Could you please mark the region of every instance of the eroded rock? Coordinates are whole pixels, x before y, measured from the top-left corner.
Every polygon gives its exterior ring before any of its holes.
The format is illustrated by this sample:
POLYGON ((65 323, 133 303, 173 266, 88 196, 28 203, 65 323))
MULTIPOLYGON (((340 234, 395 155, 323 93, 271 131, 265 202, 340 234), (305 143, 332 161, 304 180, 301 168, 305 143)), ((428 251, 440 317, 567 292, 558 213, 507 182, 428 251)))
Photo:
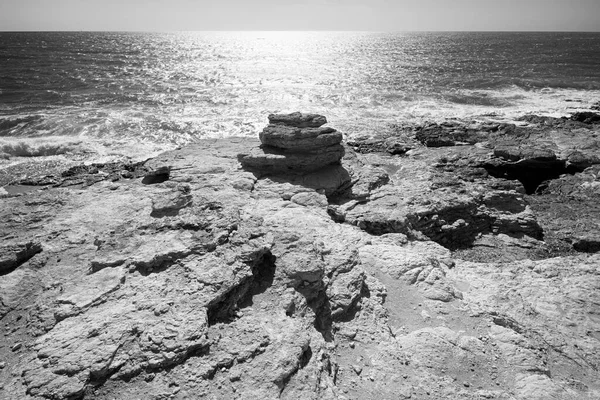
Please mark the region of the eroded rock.
POLYGON ((257 171, 264 174, 301 174, 318 170, 333 164, 337 164, 344 155, 344 147, 340 144, 342 140, 342 134, 331 128, 320 126, 327 122, 324 116, 313 114, 304 114, 298 112, 290 114, 269 115, 270 124, 260 133, 259 137, 262 145, 240 154, 238 158, 244 168, 257 171))
MULTIPOLYGON (((148 172, 168 167, 168 180, 98 182, 80 189, 53 189, 0 200, 0 230, 11 243, 39 243, 44 251, 2 277, 0 284, 0 328, 6 340, 0 344, 0 397, 41 399, 84 398, 107 399, 150 398, 263 398, 308 399, 485 398, 546 399, 597 398, 600 394, 598 367, 600 331, 595 308, 599 291, 598 257, 594 254, 547 252, 553 240, 593 250, 597 192, 597 167, 550 181, 537 196, 527 196, 519 182, 492 176, 481 164, 493 157, 494 146, 417 147, 398 157, 378 151, 356 154, 350 148, 338 164, 310 172, 264 176, 240 169, 236 156, 259 143, 254 139, 235 138, 227 140, 209 140, 161 155, 143 164, 148 172), (584 204, 580 215, 565 212, 573 204, 584 204), (587 230, 576 225, 586 214, 587 230), (559 203, 566 208, 555 216, 559 203)), ((294 124, 321 124, 323 118, 290 117, 294 124)), ((563 158, 563 148, 548 146, 559 160, 563 158)), ((551 121, 544 130, 564 126, 551 121)))
POLYGON ((312 128, 317 128, 327 123, 326 117, 316 114, 311 114, 296 112, 289 114, 270 114, 268 117, 270 124, 292 126, 292 127, 305 128, 309 127, 312 128))

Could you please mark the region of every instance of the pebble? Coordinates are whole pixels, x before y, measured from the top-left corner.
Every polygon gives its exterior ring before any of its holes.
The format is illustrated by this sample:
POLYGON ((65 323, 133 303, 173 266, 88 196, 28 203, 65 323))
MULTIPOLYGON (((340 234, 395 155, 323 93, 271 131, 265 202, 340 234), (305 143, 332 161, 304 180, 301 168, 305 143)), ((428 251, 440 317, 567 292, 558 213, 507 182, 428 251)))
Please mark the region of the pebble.
POLYGON ((22 343, 18 343, 14 345, 11 349, 13 352, 17 351, 22 348, 22 343))
POLYGON ((353 366, 352 364, 352 368, 357 375, 360 375, 362 372, 362 367, 358 365, 354 364, 353 366))
POLYGON ((354 347, 355 349, 355 343, 354 342, 350 342, 349 345, 349 347, 353 349, 354 347))
POLYGON ((355 329, 342 329, 340 332, 341 335, 345 336, 350 339, 354 339, 355 338, 357 334, 357 330, 355 329))
POLYGON ((0 369, 4 369, 6 367, 6 363, 4 362, 0 362, 0 369))
POLYGON ((463 381, 463 386, 468 387, 470 387, 470 383, 465 381, 464 383, 463 381))
POLYGON ((238 371, 231 371, 229 375, 229 380, 232 382, 239 381, 241 378, 241 373, 238 371))

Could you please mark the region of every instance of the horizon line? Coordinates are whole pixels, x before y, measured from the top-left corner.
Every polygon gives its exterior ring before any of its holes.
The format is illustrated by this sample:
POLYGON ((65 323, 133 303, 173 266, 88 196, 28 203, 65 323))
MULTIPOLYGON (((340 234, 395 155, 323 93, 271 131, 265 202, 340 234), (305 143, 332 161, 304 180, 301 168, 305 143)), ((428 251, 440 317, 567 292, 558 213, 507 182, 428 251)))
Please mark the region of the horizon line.
POLYGON ((64 30, 0 30, 0 33, 45 33, 54 32, 58 33, 65 32, 111 33, 163 33, 222 32, 250 32, 254 33, 265 32, 303 32, 326 33, 332 32, 347 33, 442 33, 600 33, 600 30, 503 30, 499 29, 479 30, 378 30, 363 29, 349 30, 316 30, 312 29, 304 30, 299 29, 277 30, 262 30, 244 29, 240 30, 232 29, 188 30, 171 30, 167 29, 163 30, 105 30, 83 29, 78 30, 74 29, 64 30))

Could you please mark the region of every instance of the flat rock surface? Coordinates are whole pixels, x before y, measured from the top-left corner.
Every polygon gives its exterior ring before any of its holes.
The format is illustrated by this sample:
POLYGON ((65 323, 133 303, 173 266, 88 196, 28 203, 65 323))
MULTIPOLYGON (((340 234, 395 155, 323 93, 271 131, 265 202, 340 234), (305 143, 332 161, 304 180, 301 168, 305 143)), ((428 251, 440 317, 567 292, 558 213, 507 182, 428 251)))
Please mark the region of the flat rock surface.
POLYGON ((333 164, 338 164, 343 156, 345 151, 341 144, 315 149, 305 152, 288 151, 265 145, 251 147, 240 152, 238 159, 245 168, 259 172, 263 174, 271 174, 300 173, 316 171, 333 164))
POLYGON ((401 157, 379 152, 358 155, 348 148, 341 164, 319 171, 259 176, 242 168, 237 155, 258 144, 256 139, 231 138, 226 140, 208 140, 160 155, 142 165, 152 178, 103 179, 87 185, 32 191, 0 198, 0 256, 10 264, 0 275, 0 398, 15 399, 256 399, 600 399, 600 297, 600 259, 593 245, 577 249, 574 240, 581 236, 593 244, 594 230, 553 220, 556 204, 588 204, 588 227, 600 218, 592 203, 598 199, 596 170, 551 181, 538 197, 527 195, 521 182, 491 175, 483 165, 493 157, 493 148, 466 145, 429 148, 418 145, 401 157))
POLYGON ((283 125, 294 127, 303 128, 311 127, 312 128, 317 128, 327 123, 326 117, 322 115, 316 114, 295 112, 288 114, 269 114, 268 119, 270 124, 283 125))
POLYGON ((258 135, 263 144, 283 149, 288 149, 303 152, 315 150, 330 146, 338 145, 342 140, 342 134, 334 129, 329 127, 309 128, 299 128, 282 125, 269 125, 258 135))

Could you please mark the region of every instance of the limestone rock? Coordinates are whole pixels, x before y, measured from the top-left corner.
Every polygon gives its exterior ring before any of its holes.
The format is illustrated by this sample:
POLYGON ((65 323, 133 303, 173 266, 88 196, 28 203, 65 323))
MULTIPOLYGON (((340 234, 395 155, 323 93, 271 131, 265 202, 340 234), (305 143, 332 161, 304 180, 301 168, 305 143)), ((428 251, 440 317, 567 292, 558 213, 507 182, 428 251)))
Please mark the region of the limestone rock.
POLYGON ((277 174, 281 175, 294 174, 303 174, 315 171, 334 164, 338 164, 345 152, 344 148, 341 144, 342 135, 333 129, 319 127, 326 122, 325 117, 313 114, 292 113, 288 114, 269 115, 270 124, 260 133, 261 146, 253 148, 238 155, 238 159, 244 168, 264 174, 277 174))
POLYGON ((414 148, 412 144, 399 138, 395 137, 388 138, 377 138, 362 140, 350 140, 346 143, 351 147, 358 153, 384 152, 393 155, 402 155, 414 148))
POLYGON ((289 114, 269 114, 268 119, 270 124, 283 125, 294 127, 303 128, 317 128, 327 123, 326 117, 316 114, 311 114, 296 112, 289 114))
POLYGON ((478 124, 466 125, 459 122, 448 121, 441 124, 433 123, 417 127, 415 134, 416 139, 427 147, 437 147, 454 146, 462 144, 473 144, 487 140, 490 134, 509 134, 514 131, 515 126, 510 124, 478 124))
POLYGON ((256 170, 262 173, 281 174, 299 174, 316 171, 330 165, 337 164, 344 154, 344 147, 340 145, 329 146, 310 152, 292 152, 263 145, 259 148, 253 148, 248 152, 240 153, 238 156, 239 160, 243 167, 252 170, 256 170))
POLYGON ((282 125, 269 125, 260 133, 259 137, 262 143, 266 145, 282 149, 289 149, 299 152, 316 150, 321 148, 339 144, 342 140, 342 134, 334 129, 329 127, 311 128, 299 128, 282 125))
MULTIPOLYGON (((140 166, 140 171, 169 171, 121 180, 102 179, 90 185, 29 192, 22 196, 0 199, 0 227, 6 260, 36 242, 44 251, 3 272, 0 281, 0 360, 0 397, 42 399, 82 398, 109 399, 150 398, 380 399, 476 399, 600 398, 600 330, 596 308, 600 291, 599 261, 597 251, 599 166, 549 181, 534 195, 526 195, 521 183, 485 170, 486 161, 514 162, 492 155, 499 142, 492 136, 486 146, 468 145, 427 148, 420 145, 399 156, 377 151, 356 154, 351 148, 339 163, 310 172, 263 175, 240 169, 237 155, 260 143, 256 139, 236 138, 204 141, 160 155, 140 166)), ((597 126, 569 120, 542 119, 526 128, 561 160, 565 159, 568 132, 583 155, 593 154, 593 147, 580 146, 579 135, 588 134, 597 126)), ((529 139, 518 137, 524 150, 529 139)))

